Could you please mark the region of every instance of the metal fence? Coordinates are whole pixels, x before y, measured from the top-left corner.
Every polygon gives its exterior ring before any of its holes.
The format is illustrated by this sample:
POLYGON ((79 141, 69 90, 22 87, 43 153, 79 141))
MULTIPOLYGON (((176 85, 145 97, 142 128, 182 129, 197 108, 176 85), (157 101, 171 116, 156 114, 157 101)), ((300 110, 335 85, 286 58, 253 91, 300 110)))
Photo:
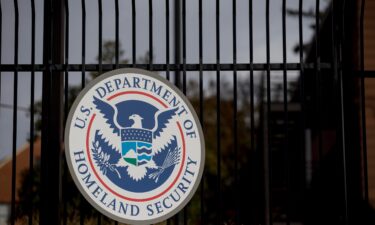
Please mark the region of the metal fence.
MULTIPOLYGON (((87 33, 88 27, 95 22, 87 19, 94 1, 81 0, 77 9, 77 2, 59 0, 29 1, 29 13, 20 15, 20 4, 27 4, 22 0, 13 0, 14 22, 14 63, 4 64, 0 58, 1 81, 6 76, 13 76, 11 197, 10 206, 9 224, 118 224, 102 216, 88 205, 75 188, 67 172, 62 149, 64 124, 74 93, 71 86, 83 88, 90 77, 116 68, 137 67, 159 72, 188 94, 199 115, 207 141, 207 164, 200 188, 190 204, 166 224, 370 224, 374 214, 369 206, 367 164, 364 78, 372 73, 364 70, 363 28, 365 1, 332 1, 322 13, 319 0, 315 0, 313 11, 306 11, 303 0, 292 2, 298 6, 294 12, 288 9, 286 0, 281 1, 280 33, 274 34, 270 28, 272 13, 270 9, 276 1, 266 0, 263 9, 264 23, 265 61, 255 62, 254 29, 257 25, 252 0, 242 1, 241 7, 246 3, 247 9, 239 8, 236 0, 231 0, 230 29, 222 25, 222 0, 210 1, 215 8, 209 11, 203 0, 196 0, 194 4, 186 0, 142 1, 128 0, 126 12, 122 7, 123 0, 97 1, 97 33, 87 33), (30 76, 29 141, 36 140, 36 136, 41 136, 41 158, 36 163, 34 155, 34 143, 29 146, 29 168, 23 195, 17 187, 17 139, 19 123, 17 118, 20 76, 30 76), (111 44, 113 61, 107 61, 103 35, 103 7, 114 7, 114 40, 111 44), (297 49, 298 61, 289 63, 287 56, 288 15, 296 17, 298 37, 297 49), (143 60, 137 61, 140 38, 138 34, 137 13, 144 10, 148 12, 147 39, 140 45, 147 46, 148 54, 143 60), (245 63, 238 61, 239 47, 238 11, 246 16, 248 58, 245 63), (126 42, 131 46, 130 60, 122 60, 120 28, 126 23, 119 16, 128 11, 131 22, 126 42), (29 15, 31 48, 26 52, 20 48, 23 32, 20 28, 22 15, 29 15), (187 40, 187 9, 188 4, 193 16, 197 17, 196 41, 187 40), (87 38, 97 38, 97 63, 87 63, 87 38), (205 62, 205 35, 211 35, 215 46, 215 62, 205 62), (158 42, 158 49, 164 49, 165 57, 163 63, 155 63, 155 39, 162 34, 154 27, 163 27, 163 46, 158 42), (281 61, 272 60, 271 38, 275 35, 281 36, 280 49, 282 53, 281 61), (71 47, 73 26, 71 17, 80 18, 80 44, 71 47), (304 20, 313 17, 314 24, 312 40, 304 40, 304 20), (36 73, 42 73, 42 102, 36 99, 36 73), (187 57, 188 42, 198 49, 195 63, 187 57), (223 51, 222 36, 232 39, 223 46, 231 45, 231 52, 223 51), (297 75, 293 88, 289 87, 289 74, 297 75), (279 77, 279 96, 275 97, 275 77, 279 77), (19 63, 20 54, 27 55, 30 63, 19 63), (211 21, 204 21, 204 13, 214 13, 211 21), (42 63, 37 63, 37 49, 43 53, 42 63), (208 34, 204 22, 215 30, 214 34, 208 34), (233 56, 229 63, 222 60, 223 54, 233 56), (43 35, 42 46, 38 44, 37 35, 43 35), (37 24, 37 16, 43 16, 42 24, 37 24), (156 14, 163 17, 164 21, 154 20, 156 14), (39 117, 42 130, 37 131, 39 117), (155 7, 158 3, 164 7, 155 7)), ((5 26, 12 26, 4 17, 4 6, 11 3, 0 1, 0 31, 3 38, 5 26)), ((11 44, 1 41, 0 48, 4 58, 4 46, 11 44)), ((3 133, 11 128, 2 128, 3 133)))

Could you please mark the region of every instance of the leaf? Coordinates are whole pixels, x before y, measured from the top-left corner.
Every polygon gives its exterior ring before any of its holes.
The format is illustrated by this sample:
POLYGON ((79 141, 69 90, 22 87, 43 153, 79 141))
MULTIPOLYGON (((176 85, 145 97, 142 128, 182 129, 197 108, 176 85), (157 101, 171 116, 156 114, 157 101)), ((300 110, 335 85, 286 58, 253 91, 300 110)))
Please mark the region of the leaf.
POLYGON ((110 159, 114 157, 113 162, 117 162, 118 160, 116 157, 120 158, 120 154, 116 152, 116 150, 109 146, 107 141, 106 143, 100 134, 99 136, 96 132, 95 139, 92 143, 92 146, 91 150, 93 154, 93 157, 97 166, 98 166, 103 175, 107 175, 107 173, 108 169, 113 172, 117 174, 117 175, 121 180, 121 176, 119 172, 116 168, 116 165, 109 162, 110 159), (112 153, 108 153, 108 150, 112 151, 110 152, 112 153), (116 154, 112 157, 113 155, 111 154, 116 154))

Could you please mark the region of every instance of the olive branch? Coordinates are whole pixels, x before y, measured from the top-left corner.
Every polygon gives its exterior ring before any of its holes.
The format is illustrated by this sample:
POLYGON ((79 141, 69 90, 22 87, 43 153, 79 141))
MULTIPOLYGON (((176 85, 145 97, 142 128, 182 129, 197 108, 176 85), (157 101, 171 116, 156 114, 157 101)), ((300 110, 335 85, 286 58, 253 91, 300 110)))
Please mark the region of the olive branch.
POLYGON ((99 144, 99 141, 96 140, 92 142, 92 146, 93 157, 96 163, 100 169, 101 172, 102 170, 103 175, 106 175, 108 170, 108 169, 113 172, 115 172, 120 179, 121 179, 121 176, 119 172, 114 164, 109 163, 110 156, 109 154, 104 152, 99 144))

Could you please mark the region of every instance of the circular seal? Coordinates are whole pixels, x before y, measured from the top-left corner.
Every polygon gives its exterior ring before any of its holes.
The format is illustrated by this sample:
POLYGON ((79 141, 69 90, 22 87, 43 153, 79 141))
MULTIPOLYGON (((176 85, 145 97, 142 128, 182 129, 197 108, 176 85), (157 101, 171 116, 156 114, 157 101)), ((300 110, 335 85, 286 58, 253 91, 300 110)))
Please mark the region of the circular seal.
POLYGON ((94 80, 79 94, 70 111, 65 129, 65 152, 70 172, 77 186, 85 198, 98 210, 107 216, 120 222, 134 224, 145 224, 156 223, 171 217, 183 208, 192 197, 198 186, 203 172, 205 155, 204 139, 201 127, 193 108, 184 95, 168 81, 155 74, 148 71, 137 69, 119 69, 104 74, 94 80))

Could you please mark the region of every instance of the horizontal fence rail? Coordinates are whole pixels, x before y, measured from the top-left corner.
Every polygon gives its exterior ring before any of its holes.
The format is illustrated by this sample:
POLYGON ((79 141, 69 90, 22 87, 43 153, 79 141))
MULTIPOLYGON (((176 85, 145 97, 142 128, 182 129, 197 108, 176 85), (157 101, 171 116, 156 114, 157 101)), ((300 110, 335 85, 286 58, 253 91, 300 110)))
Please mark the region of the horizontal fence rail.
MULTIPOLYGON (((200 69, 203 71, 214 71, 218 70, 225 71, 232 71, 235 69, 241 71, 248 71, 251 69, 254 71, 265 71, 269 67, 270 70, 283 70, 283 69, 299 71, 302 67, 307 70, 315 68, 314 63, 289 63, 285 65, 281 63, 273 63, 267 64, 261 63, 247 64, 239 63, 237 64, 184 64, 178 64, 180 65, 172 64, 153 64, 152 71, 181 71, 183 68, 187 71, 199 71, 200 69)), ((149 64, 136 64, 135 66, 131 64, 100 64, 84 64, 86 65, 78 64, 53 64, 48 66, 49 70, 59 71, 63 71, 67 70, 73 72, 82 71, 83 68, 87 72, 96 71, 100 71, 99 68, 103 71, 109 71, 118 68, 135 68, 149 69, 149 64)), ((36 71, 44 71, 47 69, 45 65, 39 64, 32 65, 30 64, 20 64, 16 67, 12 64, 1 64, 0 71, 5 72, 12 72, 16 70, 21 71, 30 71, 33 69, 36 71)), ((321 63, 321 69, 332 69, 331 65, 328 63, 321 63)))

